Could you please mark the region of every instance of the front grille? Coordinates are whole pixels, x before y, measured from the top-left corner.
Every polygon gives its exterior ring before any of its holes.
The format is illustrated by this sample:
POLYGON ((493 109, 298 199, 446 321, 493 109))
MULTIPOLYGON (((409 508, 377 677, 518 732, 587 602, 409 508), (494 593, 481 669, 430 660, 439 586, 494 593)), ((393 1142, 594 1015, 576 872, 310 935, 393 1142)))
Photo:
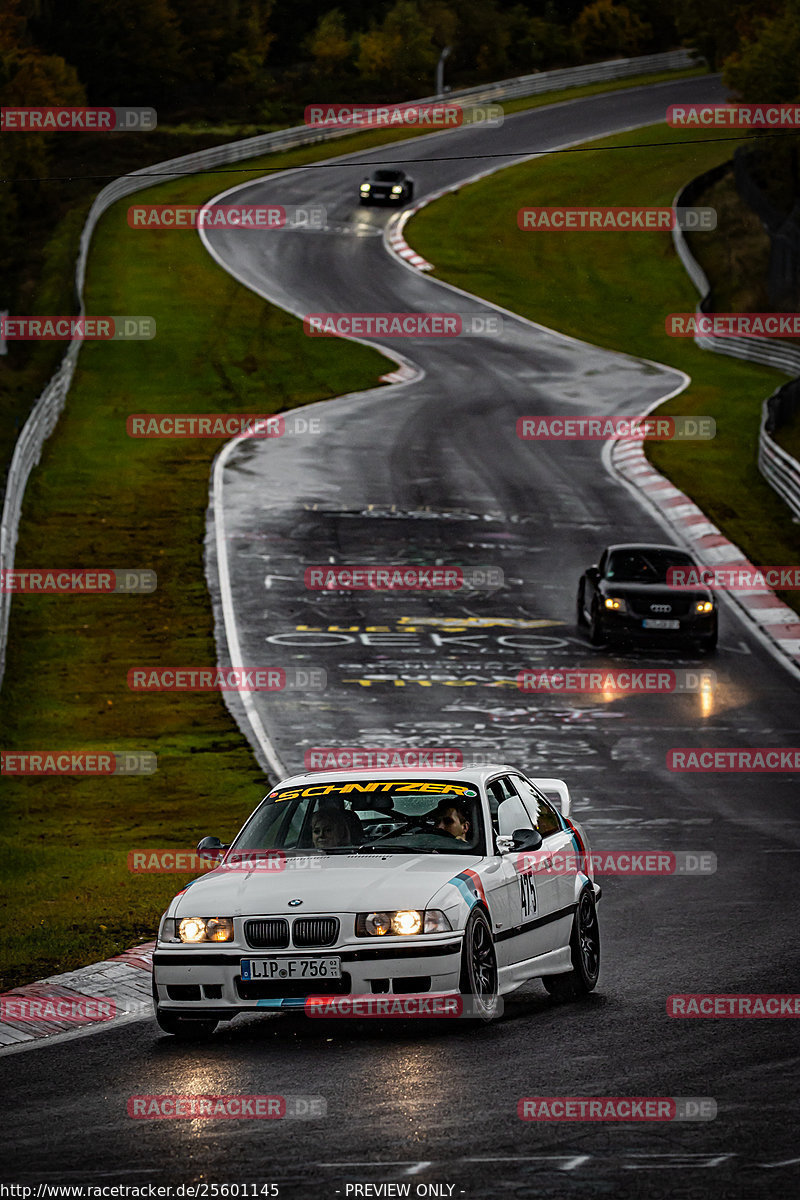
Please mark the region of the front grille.
POLYGON ((691 601, 687 598, 673 594, 664 596, 637 596, 627 598, 632 613, 645 617, 670 619, 683 617, 688 614, 691 601), (660 611, 653 611, 652 605, 657 606, 660 611), (670 612, 662 611, 669 606, 670 612))
POLYGON ((334 945, 338 939, 339 927, 339 919, 334 917, 314 918, 302 917, 294 921, 292 933, 294 945, 298 947, 321 947, 334 945))
POLYGON ((250 920, 245 922, 244 931, 248 945, 257 948, 287 948, 289 944, 289 924, 285 918, 274 918, 270 919, 250 920))
POLYGON ((257 981, 243 981, 237 976, 235 983, 238 996, 241 1000, 252 1001, 264 999, 300 997, 312 995, 346 995, 351 993, 352 988, 351 975, 343 971, 341 980, 325 980, 257 981))

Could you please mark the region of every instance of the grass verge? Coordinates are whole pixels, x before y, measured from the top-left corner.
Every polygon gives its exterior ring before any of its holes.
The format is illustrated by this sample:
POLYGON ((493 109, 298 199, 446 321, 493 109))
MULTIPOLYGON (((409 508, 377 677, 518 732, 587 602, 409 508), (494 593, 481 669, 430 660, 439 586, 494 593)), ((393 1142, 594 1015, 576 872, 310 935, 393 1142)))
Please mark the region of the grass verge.
MULTIPOLYGON (((619 233, 605 232, 523 233, 517 228, 516 213, 521 206, 572 205, 669 205, 681 184, 726 159, 731 148, 696 137, 688 147, 686 133, 660 125, 637 131, 637 139, 660 144, 643 150, 616 148, 631 140, 630 133, 592 143, 583 154, 551 157, 508 168, 422 210, 405 229, 411 246, 436 266, 435 274, 464 289, 543 324, 595 344, 668 364, 691 375, 691 387, 665 404, 660 412, 677 415, 711 415, 717 422, 717 437, 711 442, 650 444, 648 454, 654 465, 695 500, 724 533, 757 564, 790 564, 799 560, 800 533, 788 510, 758 472, 756 460, 761 403, 786 377, 780 372, 701 351, 690 339, 669 338, 664 331, 668 313, 694 310, 697 295, 673 248, 670 234, 653 232, 619 233), (483 236, 471 239, 471 255, 463 255, 463 230, 479 230, 483 236)), ((782 597, 800 612, 800 599, 795 592, 782 597)))

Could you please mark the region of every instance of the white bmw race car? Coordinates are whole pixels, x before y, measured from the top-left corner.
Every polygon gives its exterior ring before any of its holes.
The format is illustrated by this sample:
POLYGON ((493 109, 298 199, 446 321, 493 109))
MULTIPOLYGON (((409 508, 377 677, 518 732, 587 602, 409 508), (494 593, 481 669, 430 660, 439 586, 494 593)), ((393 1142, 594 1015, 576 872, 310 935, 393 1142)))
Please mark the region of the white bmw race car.
POLYGON ((460 1014, 487 1021, 499 1014, 500 996, 539 976, 554 999, 576 999, 595 988, 599 972, 598 885, 594 882, 587 836, 570 817, 569 789, 561 780, 531 779, 508 765, 454 771, 344 771, 293 776, 274 787, 229 846, 205 837, 197 850, 218 858, 218 865, 176 895, 162 919, 152 965, 156 1019, 164 1031, 186 1038, 211 1034, 218 1023, 246 1011, 306 1009, 323 997, 368 1003, 387 1013, 390 999, 428 997, 418 1013, 453 1014, 431 1003, 459 997, 460 1014))

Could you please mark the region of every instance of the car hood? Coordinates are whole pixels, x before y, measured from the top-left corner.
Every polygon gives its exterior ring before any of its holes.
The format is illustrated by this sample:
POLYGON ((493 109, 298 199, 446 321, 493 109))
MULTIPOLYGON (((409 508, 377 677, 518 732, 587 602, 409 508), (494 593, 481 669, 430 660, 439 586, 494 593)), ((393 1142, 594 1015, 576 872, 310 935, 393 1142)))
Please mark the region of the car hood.
POLYGON ((605 596, 613 596, 621 598, 638 597, 656 603, 668 603, 680 597, 692 601, 707 600, 712 599, 711 591, 707 588, 671 588, 665 583, 652 583, 618 582, 603 579, 600 585, 600 591, 605 596))
POLYGON ((279 914, 302 914, 346 911, 391 910, 407 907, 424 908, 435 893, 449 880, 482 861, 480 856, 467 854, 385 854, 376 852, 304 859, 315 866, 289 867, 281 871, 217 869, 197 879, 174 898, 169 910, 169 916, 237 916, 279 914), (289 900, 301 899, 302 904, 289 907, 289 900))

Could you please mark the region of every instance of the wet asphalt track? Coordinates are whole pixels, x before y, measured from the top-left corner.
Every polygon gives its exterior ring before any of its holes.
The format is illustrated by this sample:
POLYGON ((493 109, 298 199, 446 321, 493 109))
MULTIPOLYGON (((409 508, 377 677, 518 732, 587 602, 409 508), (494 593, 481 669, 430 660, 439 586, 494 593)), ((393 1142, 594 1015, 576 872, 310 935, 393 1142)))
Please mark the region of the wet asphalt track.
MULTIPOLYGON (((680 383, 677 374, 577 344, 507 317, 503 338, 393 343, 426 374, 407 387, 362 393, 320 406, 323 436, 246 443, 227 461, 223 507, 235 610, 244 664, 326 667, 327 691, 257 698, 258 711, 287 770, 299 769, 308 747, 331 745, 442 745, 495 754, 536 774, 564 774, 594 848, 712 850, 719 870, 709 878, 603 879, 603 967, 599 989, 581 1006, 553 1008, 539 984, 509 1000, 505 1018, 490 1030, 242 1018, 199 1049, 176 1045, 147 1021, 0 1059, 4 1149, 0 1177, 18 1182, 279 1182, 282 1195, 344 1196, 352 1183, 454 1184, 453 1196, 747 1196, 796 1186, 797 1026, 793 1021, 671 1020, 664 1009, 671 992, 797 992, 796 867, 800 844, 794 775, 672 775, 664 763, 670 746, 798 745, 797 683, 727 611, 717 658, 594 651, 574 627, 574 591, 580 572, 610 540, 666 540, 663 532, 604 471, 596 444, 532 445, 515 438, 515 418, 532 413, 638 412, 680 383), (713 667, 719 686, 704 707, 698 695, 541 700, 501 684, 524 667, 635 663, 713 667), (506 578, 501 591, 415 597, 306 593, 302 569, 331 559, 340 562, 435 562, 500 566, 506 578), (523 1095, 714 1096, 720 1109, 715 1122, 676 1125, 530 1125, 516 1119, 516 1101, 523 1095), (164 1092, 307 1093, 327 1098, 328 1118, 308 1122, 132 1122, 125 1113, 128 1096, 164 1092)), ((388 259, 378 235, 388 216, 352 203, 362 168, 339 163, 245 186, 236 202, 326 203, 331 233, 213 236, 213 248, 245 283, 294 311, 479 311, 485 308, 388 259)), ((473 128, 392 148, 393 161, 448 155, 409 166, 420 197, 482 169, 467 154, 531 152, 661 118, 668 103, 721 98, 715 81, 691 80, 522 114, 492 133, 473 128)), ((374 150, 358 162, 387 159, 374 150)))

